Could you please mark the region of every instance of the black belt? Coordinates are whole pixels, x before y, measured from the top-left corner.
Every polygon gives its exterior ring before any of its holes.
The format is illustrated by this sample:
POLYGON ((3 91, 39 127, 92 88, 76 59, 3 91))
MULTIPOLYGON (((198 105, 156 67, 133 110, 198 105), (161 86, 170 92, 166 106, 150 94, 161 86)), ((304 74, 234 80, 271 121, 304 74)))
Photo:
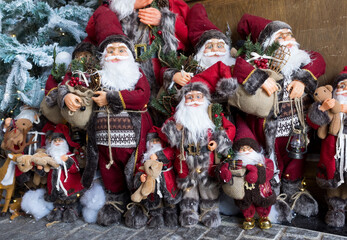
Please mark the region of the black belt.
POLYGON ((185 153, 186 151, 188 155, 194 155, 192 156, 202 155, 200 154, 205 153, 209 151, 207 147, 207 146, 200 147, 199 143, 198 145, 192 144, 190 144, 186 147, 184 147, 185 153))

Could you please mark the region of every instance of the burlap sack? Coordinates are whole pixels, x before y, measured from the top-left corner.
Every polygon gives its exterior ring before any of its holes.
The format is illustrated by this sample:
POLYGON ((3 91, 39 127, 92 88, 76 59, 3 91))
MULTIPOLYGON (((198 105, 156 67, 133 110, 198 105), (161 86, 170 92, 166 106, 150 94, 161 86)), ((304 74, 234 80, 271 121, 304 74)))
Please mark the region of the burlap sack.
POLYGON ((55 124, 65 124, 66 122, 64 118, 61 114, 61 112, 59 107, 57 104, 52 107, 50 107, 47 105, 45 97, 44 97, 40 105, 40 112, 50 121, 55 124))
MULTIPOLYGON (((254 95, 250 95, 244 90, 243 86, 239 85, 235 93, 229 98, 228 103, 233 106, 238 108, 242 111, 259 117, 264 118, 268 116, 275 103, 275 95, 277 92, 274 93, 270 96, 261 88, 258 89, 254 95)), ((283 76, 269 69, 263 69, 263 71, 267 72, 271 78, 277 81, 283 78, 283 76)))
POLYGON ((82 99, 81 108, 74 112, 70 111, 66 106, 62 109, 61 108, 61 113, 64 118, 68 122, 74 127, 80 128, 81 129, 85 129, 90 118, 93 110, 93 102, 92 98, 94 93, 92 90, 81 86, 75 87, 69 86, 69 81, 65 83, 70 93, 72 93, 78 96, 82 99))
POLYGON ((245 182, 244 177, 246 170, 246 168, 242 168, 240 169, 234 170, 230 170, 232 174, 232 180, 229 182, 222 185, 222 188, 225 193, 225 194, 234 199, 239 200, 243 199, 245 194, 244 184, 245 182))

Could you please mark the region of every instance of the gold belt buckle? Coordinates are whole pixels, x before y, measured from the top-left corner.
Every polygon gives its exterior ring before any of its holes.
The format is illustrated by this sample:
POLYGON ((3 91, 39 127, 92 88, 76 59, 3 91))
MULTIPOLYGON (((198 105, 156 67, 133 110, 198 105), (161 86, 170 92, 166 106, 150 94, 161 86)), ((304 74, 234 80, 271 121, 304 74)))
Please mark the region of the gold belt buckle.
POLYGON ((141 61, 140 58, 141 55, 147 51, 147 44, 143 43, 139 44, 135 44, 134 46, 135 50, 136 61, 141 61))
POLYGON ((200 144, 198 143, 197 145, 193 144, 189 144, 188 147, 188 151, 189 155, 191 155, 195 156, 200 155, 200 144))

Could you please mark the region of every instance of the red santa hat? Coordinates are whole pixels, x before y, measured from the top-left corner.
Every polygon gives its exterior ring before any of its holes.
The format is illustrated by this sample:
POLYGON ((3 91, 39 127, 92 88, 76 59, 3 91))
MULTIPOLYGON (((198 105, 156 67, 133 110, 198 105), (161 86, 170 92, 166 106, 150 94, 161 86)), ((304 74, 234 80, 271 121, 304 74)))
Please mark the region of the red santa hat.
POLYGON ((338 83, 341 81, 346 80, 347 78, 347 66, 344 67, 344 68, 339 74, 336 78, 333 83, 333 87, 336 88, 338 83))
MULTIPOLYGON (((106 24, 96 24, 95 27, 95 34, 97 39, 98 49, 102 53, 106 47, 110 44, 116 42, 121 42, 125 44, 132 53, 135 58, 134 47, 132 42, 123 32, 122 27, 118 18, 116 14, 110 10, 109 11, 103 12, 101 17, 104 19, 107 19, 107 26, 104 25, 106 24)), ((95 16, 96 19, 99 16, 95 16)))
POLYGON ((291 28, 287 23, 280 21, 273 21, 260 17, 248 14, 244 14, 240 20, 237 27, 237 31, 240 35, 241 37, 245 39, 249 34, 251 34, 251 38, 253 42, 259 41, 258 42, 262 43, 266 40, 272 37, 273 34, 282 29, 287 29, 291 30, 291 28))
POLYGON ((234 139, 234 143, 233 148, 235 151, 239 151, 239 149, 243 146, 247 145, 257 152, 260 152, 260 147, 254 135, 244 120, 238 115, 236 119, 236 135, 234 139))
MULTIPOLYGON (((50 124, 45 126, 42 131, 46 132, 46 137, 48 137, 52 140, 56 139, 57 138, 62 138, 66 140, 69 146, 74 148, 78 148, 81 146, 77 143, 72 141, 72 140, 69 134, 69 129, 66 125, 62 124, 58 124, 54 126, 55 125, 50 124)), ((43 139, 43 143, 45 140, 46 139, 43 139)))
POLYGON ((221 39, 225 41, 225 43, 229 45, 229 41, 225 35, 209 20, 205 7, 201 4, 196 4, 189 10, 187 20, 187 24, 189 31, 188 35, 189 39, 195 48, 195 53, 197 53, 207 40, 215 38, 216 39, 221 39))

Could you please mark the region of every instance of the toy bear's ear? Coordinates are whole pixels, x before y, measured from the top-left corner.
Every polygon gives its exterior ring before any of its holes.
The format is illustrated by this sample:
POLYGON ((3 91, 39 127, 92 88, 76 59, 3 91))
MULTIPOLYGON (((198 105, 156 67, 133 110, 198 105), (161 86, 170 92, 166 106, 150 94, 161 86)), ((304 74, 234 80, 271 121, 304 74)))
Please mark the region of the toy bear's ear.
POLYGON ((333 87, 331 85, 327 85, 325 86, 331 93, 333 91, 333 87))

